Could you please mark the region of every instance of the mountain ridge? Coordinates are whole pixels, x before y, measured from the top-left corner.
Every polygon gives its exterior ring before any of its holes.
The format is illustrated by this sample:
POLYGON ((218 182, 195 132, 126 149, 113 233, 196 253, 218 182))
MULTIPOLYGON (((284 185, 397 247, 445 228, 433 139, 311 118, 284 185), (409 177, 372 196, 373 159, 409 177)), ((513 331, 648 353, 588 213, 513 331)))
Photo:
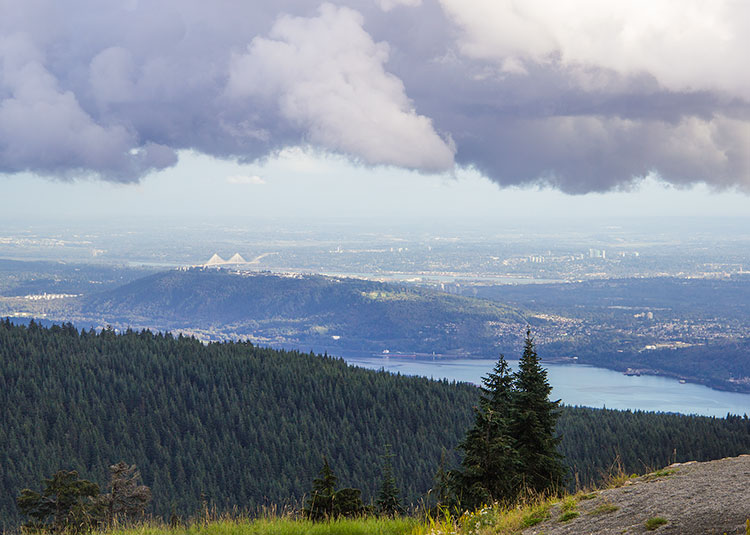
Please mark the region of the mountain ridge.
POLYGON ((340 354, 347 352, 379 353, 383 351, 493 357, 499 352, 517 349, 527 319, 520 310, 486 300, 454 295, 417 287, 350 278, 343 278, 318 275, 294 275, 194 268, 159 273, 142 278, 107 292, 82 298, 80 311, 83 317, 122 327, 133 326, 187 332, 196 329, 213 332, 218 340, 244 338, 254 342, 279 347, 300 347, 340 354))

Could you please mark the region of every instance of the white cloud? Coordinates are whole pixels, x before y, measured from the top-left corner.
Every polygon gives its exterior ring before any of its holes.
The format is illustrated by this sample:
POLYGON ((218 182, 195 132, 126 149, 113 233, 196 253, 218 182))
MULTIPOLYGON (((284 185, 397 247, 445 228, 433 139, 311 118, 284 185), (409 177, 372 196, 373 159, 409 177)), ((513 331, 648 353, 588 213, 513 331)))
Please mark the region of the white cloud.
POLYGON ((376 2, 380 8, 384 11, 389 11, 395 7, 400 6, 416 7, 422 5, 422 0, 376 0, 376 2))
POLYGON ((230 184, 243 185, 262 185, 266 183, 260 176, 254 175, 232 175, 227 177, 226 181, 230 184))
POLYGON ((304 130, 310 143, 331 151, 349 154, 367 164, 383 164, 434 171, 448 170, 453 166, 453 147, 436 133, 429 118, 416 113, 400 79, 386 71, 384 65, 388 59, 389 49, 387 43, 376 43, 364 29, 362 15, 351 9, 323 3, 319 16, 310 18, 282 16, 273 27, 269 37, 255 37, 245 53, 233 57, 227 93, 235 99, 261 98, 273 103, 290 123, 304 130))
POLYGON ((566 66, 584 65, 610 69, 625 75, 650 74, 665 88, 675 91, 720 90, 750 99, 750 72, 747 68, 750 46, 750 32, 746 32, 750 14, 750 3, 727 0, 632 0, 624 2, 593 0, 570 0, 559 2, 540 0, 439 0, 446 12, 464 30, 460 40, 461 51, 469 57, 505 62, 510 58, 538 63, 558 62, 566 66))

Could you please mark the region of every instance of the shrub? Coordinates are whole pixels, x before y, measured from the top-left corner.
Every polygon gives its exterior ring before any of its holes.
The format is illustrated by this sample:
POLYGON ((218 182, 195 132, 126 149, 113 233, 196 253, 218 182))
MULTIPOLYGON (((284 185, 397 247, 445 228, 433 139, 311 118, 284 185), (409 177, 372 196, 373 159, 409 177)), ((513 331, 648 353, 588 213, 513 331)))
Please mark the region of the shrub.
POLYGON ((645 522, 645 526, 647 530, 652 531, 663 525, 669 523, 666 519, 662 517, 652 517, 645 522))

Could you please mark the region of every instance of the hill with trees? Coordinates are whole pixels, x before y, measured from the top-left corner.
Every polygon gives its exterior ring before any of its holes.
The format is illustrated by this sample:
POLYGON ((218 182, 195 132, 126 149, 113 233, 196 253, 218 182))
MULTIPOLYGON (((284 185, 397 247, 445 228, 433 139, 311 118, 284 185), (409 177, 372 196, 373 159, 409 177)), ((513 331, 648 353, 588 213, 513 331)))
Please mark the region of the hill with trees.
POLYGON ((358 279, 329 277, 317 275, 284 275, 265 273, 232 272, 227 270, 194 268, 163 272, 134 281, 113 290, 87 297, 81 301, 82 318, 116 326, 134 326, 186 332, 209 333, 212 339, 248 338, 258 343, 278 347, 311 348, 319 352, 372 352, 391 351, 481 356, 492 356, 519 343, 525 319, 517 310, 485 300, 447 294, 428 289, 358 279))
MULTIPOLYGON (((382 490, 384 457, 390 443, 392 475, 403 504, 413 503, 433 489, 442 456, 447 469, 459 465, 456 448, 471 424, 480 391, 472 385, 401 376, 353 367, 338 358, 261 348, 246 342, 202 343, 192 338, 149 332, 79 331, 69 324, 47 328, 38 325, 18 326, 7 320, 0 322, 0 408, 4 419, 0 431, 0 526, 16 526, 20 519, 15 500, 23 488, 36 488, 41 480, 61 470, 72 470, 105 488, 110 466, 120 461, 137 466, 153 497, 150 512, 165 517, 174 509, 181 515, 195 513, 203 502, 220 510, 253 509, 264 504, 301 504, 325 457, 344 487, 360 490, 364 504, 373 504, 382 490)), ((563 407, 556 429, 570 484, 598 479, 619 454, 626 470, 642 472, 644 466, 659 467, 674 461, 707 460, 750 451, 750 422, 741 416, 724 419, 563 407)))

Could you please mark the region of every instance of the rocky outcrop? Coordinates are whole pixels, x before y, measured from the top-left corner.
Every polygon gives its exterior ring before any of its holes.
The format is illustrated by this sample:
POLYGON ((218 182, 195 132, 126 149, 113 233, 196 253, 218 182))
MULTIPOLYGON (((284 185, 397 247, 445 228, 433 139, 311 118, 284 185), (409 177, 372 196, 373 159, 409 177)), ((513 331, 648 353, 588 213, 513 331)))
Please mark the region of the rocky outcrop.
POLYGON ((677 535, 746 534, 747 523, 750 518, 750 454, 737 457, 701 463, 695 462, 675 464, 652 474, 628 480, 620 487, 597 491, 577 501, 574 510, 578 515, 568 513, 569 520, 564 521, 562 503, 551 508, 549 519, 524 531, 524 535, 600 535, 656 533, 677 535), (647 526, 648 520, 657 518, 664 520, 652 521, 651 530, 647 526))

